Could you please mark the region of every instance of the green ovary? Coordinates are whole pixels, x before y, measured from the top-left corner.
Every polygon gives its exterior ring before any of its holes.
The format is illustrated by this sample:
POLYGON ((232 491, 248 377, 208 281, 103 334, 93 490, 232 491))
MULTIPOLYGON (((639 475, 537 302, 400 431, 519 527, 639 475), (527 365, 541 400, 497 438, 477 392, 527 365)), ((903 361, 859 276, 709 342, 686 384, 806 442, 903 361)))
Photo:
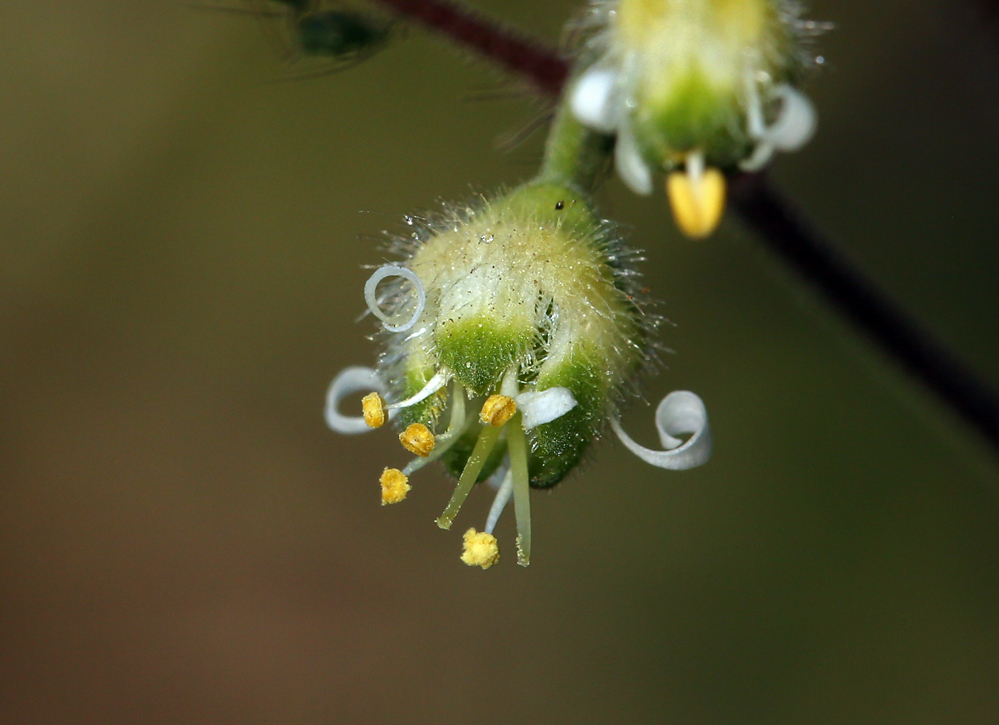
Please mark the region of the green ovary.
POLYGON ((746 155, 750 144, 744 130, 743 112, 734 89, 714 87, 705 75, 693 68, 681 78, 670 84, 669 93, 640 106, 641 110, 634 117, 634 131, 640 145, 658 164, 669 168, 682 160, 682 156, 696 150, 702 151, 710 164, 725 168, 733 165, 746 155))

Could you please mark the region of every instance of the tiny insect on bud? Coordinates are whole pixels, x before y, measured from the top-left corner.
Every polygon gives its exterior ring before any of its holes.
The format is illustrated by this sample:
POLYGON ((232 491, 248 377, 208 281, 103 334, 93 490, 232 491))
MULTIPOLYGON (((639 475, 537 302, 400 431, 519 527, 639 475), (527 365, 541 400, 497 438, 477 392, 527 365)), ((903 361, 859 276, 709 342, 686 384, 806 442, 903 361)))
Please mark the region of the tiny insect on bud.
POLYGON ((427 426, 421 423, 414 423, 407 427, 399 436, 400 441, 405 448, 416 455, 422 457, 428 456, 434 450, 435 444, 435 440, 434 435, 427 426))
POLYGON ((497 540, 493 535, 484 532, 478 533, 475 528, 469 528, 464 535, 462 561, 469 566, 479 566, 484 570, 489 568, 500 560, 500 554, 497 540))
POLYGON ((510 397, 503 395, 491 395, 484 403, 480 413, 480 421, 495 427, 501 427, 510 420, 517 411, 517 407, 515 401, 510 397))
POLYGON ((380 482, 382 490, 382 505, 399 503, 405 499, 411 487, 408 483, 408 477, 399 470, 392 468, 385 468, 380 478, 380 482))
POLYGON ((364 422, 371 428, 380 428, 386 421, 385 402, 383 398, 376 392, 372 392, 362 398, 362 407, 364 422))

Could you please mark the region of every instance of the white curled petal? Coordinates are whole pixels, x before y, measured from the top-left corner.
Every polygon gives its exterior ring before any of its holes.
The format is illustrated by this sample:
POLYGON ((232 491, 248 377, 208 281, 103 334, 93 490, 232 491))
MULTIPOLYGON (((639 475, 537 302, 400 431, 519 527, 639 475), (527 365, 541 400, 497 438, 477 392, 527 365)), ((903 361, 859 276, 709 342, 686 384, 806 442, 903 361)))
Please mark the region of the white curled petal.
POLYGON ((782 100, 781 110, 774 124, 765 129, 761 138, 781 151, 795 151, 804 146, 813 137, 817 124, 817 114, 811 101, 801 92, 786 84, 775 86, 773 93, 782 100))
POLYGON ((426 297, 423 285, 419 278, 413 271, 401 266, 387 265, 377 269, 366 282, 364 289, 365 300, 370 311, 382 322, 385 329, 391 332, 400 332, 408 330, 416 324, 423 312, 426 302, 426 297), (381 281, 391 277, 400 277, 407 280, 412 284, 417 297, 416 307, 410 319, 405 323, 400 325, 392 324, 389 316, 382 311, 377 298, 377 286, 381 281))
POLYGON ((712 438, 705 405, 698 395, 688 391, 675 391, 664 398, 656 409, 656 423, 661 443, 667 450, 657 451, 646 448, 637 443, 624 432, 616 418, 610 420, 612 428, 627 448, 644 461, 660 468, 674 470, 684 470, 701 465, 710 458, 712 447, 712 438), (691 434, 686 443, 673 436, 691 434))
POLYGON ((759 142, 749 157, 739 162, 739 168, 748 173, 752 173, 760 170, 769 162, 773 155, 774 151, 774 147, 769 143, 763 142, 759 142))
POLYGON ((518 410, 522 412, 522 427, 527 430, 552 421, 572 410, 578 404, 570 389, 563 387, 553 387, 542 391, 525 392, 516 396, 515 400, 518 410))
POLYGON ((641 195, 649 195, 652 190, 652 177, 651 172, 641 155, 629 121, 625 118, 620 121, 615 148, 615 166, 618 174, 624 183, 634 192, 641 195))
POLYGON ((354 366, 343 370, 334 378, 327 392, 325 414, 327 425, 335 432, 345 434, 358 434, 374 430, 365 423, 363 416, 345 416, 339 412, 339 405, 343 399, 355 393, 377 391, 384 394, 386 387, 374 369, 366 367, 354 366))
POLYGON ((617 122, 617 111, 615 107, 615 89, 617 82, 617 73, 607 68, 591 68, 584 72, 575 83, 570 95, 570 107, 573 113, 581 123, 595 130, 607 133, 613 133, 617 122))
POLYGON ((386 406, 386 410, 393 410, 408 407, 421 402, 441 389, 447 384, 447 377, 443 372, 438 372, 431 378, 419 392, 409 398, 399 402, 386 406))

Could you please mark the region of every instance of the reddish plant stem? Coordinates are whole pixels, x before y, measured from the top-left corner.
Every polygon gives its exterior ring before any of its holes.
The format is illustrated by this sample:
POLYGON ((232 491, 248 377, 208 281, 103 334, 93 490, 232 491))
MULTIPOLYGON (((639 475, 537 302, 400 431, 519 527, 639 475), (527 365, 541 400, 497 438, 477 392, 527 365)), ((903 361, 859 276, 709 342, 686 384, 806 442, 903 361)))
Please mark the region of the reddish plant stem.
POLYGON ((445 35, 451 40, 497 63, 513 73, 529 80, 546 95, 558 96, 568 76, 569 64, 553 50, 469 9, 445 0, 374 0, 402 16, 420 23, 445 35))

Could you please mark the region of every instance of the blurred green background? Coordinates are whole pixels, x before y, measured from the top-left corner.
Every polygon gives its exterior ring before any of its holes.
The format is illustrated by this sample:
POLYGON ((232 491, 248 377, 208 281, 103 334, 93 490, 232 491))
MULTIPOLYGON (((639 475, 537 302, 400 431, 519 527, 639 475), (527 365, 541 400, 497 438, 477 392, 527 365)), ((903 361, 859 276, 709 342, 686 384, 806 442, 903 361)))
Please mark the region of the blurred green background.
MULTIPOLYGON (((703 244, 677 237, 662 196, 637 200, 613 180, 600 196, 606 212, 630 227, 632 244, 647 250, 646 279, 670 321, 661 341, 676 352, 646 390, 650 402, 679 387, 702 394, 712 416, 717 452, 708 466, 682 474, 649 469, 618 445, 603 445, 582 473, 534 500, 535 555, 526 571, 510 555, 487 574, 460 564, 460 532, 483 521, 491 496, 476 491, 450 534, 433 525, 451 490, 441 471, 427 469, 405 505, 381 509, 376 481, 382 467, 406 461, 389 432, 348 439, 326 430, 321 413, 326 384, 344 365, 372 363, 371 321, 358 322, 366 264, 381 263, 380 231, 400 229, 400 216, 526 178, 538 160, 542 133, 505 155, 495 145, 539 111, 527 98, 476 99, 504 85, 495 73, 417 30, 350 72, 307 81, 271 82, 289 74, 255 19, 195 9, 181 2, 6 0, 0 29, 0 390, 0 721, 7 723, 675 723, 680 724, 999 723, 999 469, 962 427, 846 329, 733 219, 703 244)), ((993 382, 999 385, 999 182, 999 28, 985 25, 969 4, 934 0, 895 3, 824 1, 810 15, 839 24, 821 43, 828 67, 809 89, 821 113, 821 131, 809 147, 776 163, 781 186, 875 278, 993 382)), ((554 40, 574 3, 479 0, 476 5, 554 40)), ((624 419, 637 439, 652 444, 652 408, 638 405, 624 419)), ((500 524, 501 541, 512 541, 512 516, 500 524)))

